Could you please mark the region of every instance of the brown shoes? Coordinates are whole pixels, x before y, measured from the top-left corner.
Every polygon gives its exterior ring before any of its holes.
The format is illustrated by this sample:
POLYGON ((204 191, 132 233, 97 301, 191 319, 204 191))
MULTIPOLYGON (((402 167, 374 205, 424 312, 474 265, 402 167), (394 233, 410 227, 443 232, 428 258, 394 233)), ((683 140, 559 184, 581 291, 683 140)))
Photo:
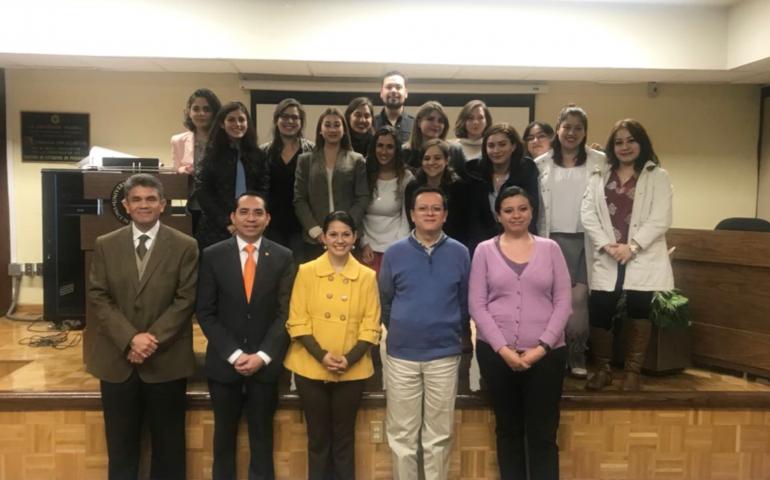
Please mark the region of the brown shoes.
POLYGON ((586 390, 598 391, 601 390, 612 383, 612 377, 610 365, 614 337, 611 331, 596 327, 591 327, 590 335, 591 347, 594 355, 594 359, 596 366, 596 371, 589 379, 586 384, 586 390))
POLYGON ((652 325, 650 321, 646 319, 631 319, 627 329, 627 337, 625 363, 625 377, 622 386, 622 391, 639 391, 641 386, 640 383, 640 372, 645 360, 646 353, 649 341, 651 335, 652 325))

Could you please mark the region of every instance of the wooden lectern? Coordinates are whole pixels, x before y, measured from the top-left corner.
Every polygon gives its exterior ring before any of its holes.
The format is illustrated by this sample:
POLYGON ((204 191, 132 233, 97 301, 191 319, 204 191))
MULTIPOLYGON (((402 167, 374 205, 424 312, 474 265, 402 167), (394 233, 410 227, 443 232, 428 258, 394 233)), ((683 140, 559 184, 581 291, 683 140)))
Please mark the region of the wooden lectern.
MULTIPOLYGON (((128 220, 120 202, 123 197, 122 184, 134 171, 86 171, 71 169, 45 169, 41 171, 43 206, 44 319, 60 326, 76 328, 87 322, 86 299, 87 279, 94 242, 97 237, 123 226, 128 220)), ((163 184, 168 205, 162 218, 164 223, 186 233, 191 233, 191 219, 184 211, 184 207, 173 205, 188 198, 190 176, 164 172, 156 174, 163 184)))

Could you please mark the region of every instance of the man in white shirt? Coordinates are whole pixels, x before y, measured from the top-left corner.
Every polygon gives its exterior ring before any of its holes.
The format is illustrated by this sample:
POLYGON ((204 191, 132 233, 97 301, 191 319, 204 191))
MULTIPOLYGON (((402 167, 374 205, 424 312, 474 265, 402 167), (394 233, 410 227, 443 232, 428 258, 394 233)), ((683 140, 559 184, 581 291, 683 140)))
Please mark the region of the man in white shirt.
POLYGON ((100 379, 100 384, 109 462, 108 467, 110 480, 138 478, 141 428, 145 419, 149 426, 152 442, 151 479, 185 479, 185 413, 187 377, 194 372, 191 318, 194 307, 198 260, 198 248, 194 239, 159 222, 166 205, 161 182, 150 174, 136 174, 125 181, 123 204, 132 220, 130 225, 99 237, 96 241, 90 269, 88 296, 89 322, 85 334, 84 357, 87 371, 100 379))

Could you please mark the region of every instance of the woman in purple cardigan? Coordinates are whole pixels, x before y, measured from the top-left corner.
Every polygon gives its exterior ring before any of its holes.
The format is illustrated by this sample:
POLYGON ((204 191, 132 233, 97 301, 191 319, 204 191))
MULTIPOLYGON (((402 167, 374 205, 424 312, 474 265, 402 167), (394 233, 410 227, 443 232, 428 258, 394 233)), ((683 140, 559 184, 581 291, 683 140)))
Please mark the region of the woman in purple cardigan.
POLYGON ((477 358, 496 419, 497 455, 501 479, 531 478, 543 480, 559 478, 558 448, 556 438, 559 421, 559 409, 566 358, 564 331, 571 309, 571 280, 564 258, 559 247, 554 241, 530 234, 528 228, 532 218, 532 208, 528 194, 521 188, 515 186, 504 189, 496 198, 495 210, 504 233, 478 244, 473 258, 470 278, 469 301, 470 312, 477 326, 477 358))

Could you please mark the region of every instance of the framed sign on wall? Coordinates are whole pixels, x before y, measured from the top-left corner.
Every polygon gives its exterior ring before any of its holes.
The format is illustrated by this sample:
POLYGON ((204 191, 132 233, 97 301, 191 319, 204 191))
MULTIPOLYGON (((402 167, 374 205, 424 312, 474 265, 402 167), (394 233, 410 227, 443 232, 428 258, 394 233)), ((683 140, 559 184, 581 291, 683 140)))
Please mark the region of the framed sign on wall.
POLYGON ((22 161, 61 162, 76 162, 89 155, 90 143, 90 115, 86 113, 30 112, 21 112, 21 137, 22 161))

